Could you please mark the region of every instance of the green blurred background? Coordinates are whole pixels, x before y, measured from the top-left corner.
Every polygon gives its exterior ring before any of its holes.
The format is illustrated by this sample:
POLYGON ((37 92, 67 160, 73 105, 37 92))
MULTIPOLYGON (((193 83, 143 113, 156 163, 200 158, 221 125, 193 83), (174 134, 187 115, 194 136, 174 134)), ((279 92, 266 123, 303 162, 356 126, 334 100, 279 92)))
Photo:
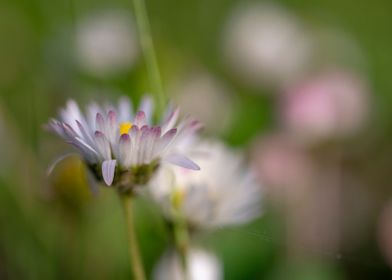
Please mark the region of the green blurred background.
MULTIPOLYGON (((114 9, 127 11, 132 16, 132 1, 81 0, 3 0, 0 5, 0 274, 0 279, 130 279, 131 275, 125 243, 126 239, 121 210, 115 192, 102 187, 95 196, 90 193, 82 176, 68 176, 81 171, 76 160, 63 168, 65 173, 49 180, 45 175, 47 168, 54 159, 72 149, 45 131, 42 127, 70 97, 83 104, 92 99, 112 100, 122 93, 138 100, 143 93, 151 91, 142 57, 139 53, 130 67, 111 75, 95 75, 81 69, 74 57, 74 43, 78 24, 91 14, 114 9)), ((392 47, 391 24, 392 2, 386 0, 370 1, 339 0, 295 1, 286 0, 272 3, 284 7, 311 29, 320 30, 331 28, 347 35, 360 50, 361 60, 352 60, 344 53, 327 58, 345 64, 367 77, 372 93, 370 97, 371 111, 368 121, 360 133, 337 144, 345 170, 361 182, 361 190, 352 189, 342 194, 341 225, 352 222, 351 215, 357 217, 355 223, 361 224, 360 231, 355 233, 356 243, 345 246, 354 233, 346 236, 343 230, 339 250, 317 249, 299 245, 306 256, 288 261, 285 216, 280 208, 265 203, 265 215, 246 226, 224 229, 197 237, 197 242, 215 252, 223 260, 225 279, 390 279, 392 275, 382 248, 392 250, 378 241, 379 214, 392 195, 391 180, 392 146, 391 141, 392 125, 392 80, 390 76, 392 65, 392 47), (364 203, 367 207, 357 210, 356 205, 364 203)), ((244 82, 229 70, 222 51, 223 38, 228 18, 239 5, 250 2, 225 0, 153 1, 146 0, 164 86, 170 96, 173 83, 185 76, 200 72, 213 76, 227 89, 230 103, 216 103, 217 107, 230 105, 231 111, 227 127, 220 129, 213 126, 205 131, 207 135, 221 137, 227 144, 248 150, 254 139, 275 130, 278 125, 276 113, 278 88, 271 86, 257 87, 244 82)), ((148 274, 165 249, 169 238, 165 232, 164 224, 154 206, 145 201, 139 201, 137 207, 137 226, 143 257, 148 274)))

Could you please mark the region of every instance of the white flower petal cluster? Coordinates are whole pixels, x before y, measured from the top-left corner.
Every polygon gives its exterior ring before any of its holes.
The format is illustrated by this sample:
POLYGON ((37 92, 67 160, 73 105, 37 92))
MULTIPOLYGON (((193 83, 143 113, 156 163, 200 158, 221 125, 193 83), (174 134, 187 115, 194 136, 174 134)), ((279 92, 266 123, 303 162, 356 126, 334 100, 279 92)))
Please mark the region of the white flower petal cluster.
POLYGON ((172 221, 173 207, 177 207, 184 216, 189 226, 197 229, 202 228, 215 228, 221 226, 240 224, 247 222, 259 215, 260 211, 261 189, 252 173, 244 165, 243 157, 232 151, 219 142, 208 142, 200 141, 194 145, 194 149, 188 153, 200 166, 201 170, 196 172, 182 168, 168 166, 160 170, 151 182, 150 192, 155 200, 162 206, 165 217, 172 221))
POLYGON ((161 124, 157 125, 152 124, 154 104, 150 97, 144 97, 135 115, 131 101, 124 96, 119 101, 117 106, 109 105, 103 106, 93 103, 87 106, 85 115, 80 109, 76 102, 72 100, 68 101, 66 107, 60 110, 59 119, 52 119, 49 124, 50 128, 66 141, 76 147, 98 177, 102 179, 109 186, 122 175, 126 174, 128 184, 145 184, 162 161, 180 165, 186 168, 199 169, 198 165, 180 153, 181 148, 184 144, 200 127, 200 123, 188 116, 179 121, 179 109, 169 106, 161 124))
MULTIPOLYGON (((217 257, 207 251, 197 248, 192 248, 189 253, 187 261, 188 270, 186 279, 193 280, 216 280, 223 279, 223 272, 222 265, 217 257)), ((180 280, 184 279, 180 259, 177 253, 173 250, 168 250, 161 258, 154 271, 154 275, 153 279, 158 280, 180 280)))

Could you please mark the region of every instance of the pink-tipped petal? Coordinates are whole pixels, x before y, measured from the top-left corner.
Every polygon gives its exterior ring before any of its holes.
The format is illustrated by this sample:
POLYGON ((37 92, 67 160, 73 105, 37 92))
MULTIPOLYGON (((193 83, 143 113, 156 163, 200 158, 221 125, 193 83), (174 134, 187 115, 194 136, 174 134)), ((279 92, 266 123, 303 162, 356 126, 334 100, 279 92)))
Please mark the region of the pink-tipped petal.
POLYGON ((98 130, 104 132, 105 130, 105 122, 104 118, 101 113, 97 113, 96 116, 96 130, 98 130))
POLYGON ((163 123, 162 128, 162 129, 164 132, 168 130, 168 129, 172 129, 176 123, 178 119, 180 110, 178 109, 180 108, 175 108, 174 110, 170 112, 170 113, 163 123))
POLYGON ((68 124, 66 123, 61 123, 64 134, 65 135, 69 138, 71 139, 78 136, 74 129, 68 124))
POLYGON ((133 125, 130 132, 130 136, 133 140, 136 136, 137 138, 137 136, 139 132, 139 127, 135 125, 133 125))
POLYGON ((163 160, 172 164, 183 167, 184 168, 194 170, 200 170, 200 168, 198 165, 188 158, 182 155, 176 154, 172 154, 167 156, 163 159, 163 160))
POLYGON ((62 121, 66 123, 73 124, 76 119, 80 120, 80 121, 84 120, 83 116, 77 104, 74 100, 68 100, 68 101, 65 108, 61 110, 60 109, 60 114, 62 121))
POLYGON ((161 127, 154 127, 152 130, 152 135, 154 140, 158 139, 161 135, 161 127))
POLYGON ((77 125, 82 137, 84 138, 82 139, 85 139, 87 143, 91 145, 92 144, 93 144, 92 138, 90 134, 88 133, 87 132, 83 125, 77 120, 76 121, 77 125))
POLYGON ((87 106, 87 122, 89 127, 91 131, 94 131, 96 128, 96 117, 97 113, 102 111, 101 107, 96 103, 94 101, 87 106))
POLYGON ((110 144, 106 137, 105 136, 101 131, 96 131, 94 135, 95 136, 95 140, 96 146, 100 154, 103 158, 103 159, 107 160, 111 159, 111 155, 110 144))
POLYGON ((114 111, 111 110, 108 112, 106 125, 107 131, 106 131, 108 139, 111 143, 114 143, 116 140, 116 133, 118 129, 117 119, 116 114, 114 111))
POLYGON ((148 134, 145 146, 144 157, 143 155, 144 161, 144 163, 147 163, 151 161, 155 155, 155 148, 157 140, 160 136, 160 127, 153 127, 149 129, 149 134, 148 134))
POLYGON ((139 111, 136 115, 135 119, 135 123, 138 127, 142 127, 142 126, 146 125, 146 117, 144 112, 143 111, 139 111))
POLYGON ((177 133, 177 129, 175 128, 168 130, 161 138, 160 141, 160 149, 163 150, 170 144, 176 135, 177 133))
POLYGON ((141 129, 141 134, 139 142, 139 147, 138 151, 137 160, 138 164, 140 164, 145 163, 146 157, 146 151, 148 148, 150 142, 151 134, 151 129, 147 126, 143 126, 141 129))
POLYGON ((66 138, 66 136, 63 131, 61 123, 55 119, 51 119, 48 124, 47 127, 50 131, 54 131, 56 133, 60 136, 64 138, 66 138))
POLYGON ((122 134, 120 137, 120 143, 125 142, 123 143, 130 142, 130 138, 129 134, 122 134))
POLYGON ((76 137, 70 142, 75 143, 76 143, 79 148, 80 149, 85 152, 88 153, 92 154, 92 155, 96 156, 98 155, 94 148, 88 144, 82 139, 80 137, 76 137))
POLYGON ((147 125, 143 125, 140 130, 142 131, 140 132, 144 132, 149 130, 149 126, 147 125))
POLYGON ((108 120, 110 125, 112 126, 116 126, 116 113, 112 110, 111 109, 108 113, 108 120))
POLYGON ((107 186, 111 186, 113 182, 114 178, 116 164, 116 160, 107 160, 102 163, 102 174, 104 181, 105 182, 107 186))
POLYGON ((118 149, 118 157, 120 161, 120 164, 127 167, 130 165, 131 157, 131 139, 129 135, 130 134, 124 134, 120 136, 120 137, 118 149))
POLYGON ((200 121, 196 120, 192 120, 189 126, 192 132, 195 132, 203 128, 203 124, 200 121))

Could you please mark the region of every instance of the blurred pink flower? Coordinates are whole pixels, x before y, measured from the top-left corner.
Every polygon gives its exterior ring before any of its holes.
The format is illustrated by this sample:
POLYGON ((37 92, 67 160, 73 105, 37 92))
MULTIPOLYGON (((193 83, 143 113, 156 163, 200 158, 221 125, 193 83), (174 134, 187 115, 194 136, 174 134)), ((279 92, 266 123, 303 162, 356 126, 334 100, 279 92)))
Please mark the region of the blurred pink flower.
POLYGON ((331 71, 306 80, 291 88, 283 95, 281 105, 281 120, 284 126, 296 137, 300 139, 310 141, 349 136, 360 128, 363 124, 367 116, 369 107, 368 100, 368 92, 364 82, 357 77, 345 72, 335 71, 331 71))
POLYGON ((260 181, 264 183, 268 190, 274 194, 282 194, 282 192, 299 190, 298 188, 308 186, 313 177, 314 173, 312 162, 309 156, 294 142, 288 137, 279 134, 257 139, 253 144, 252 153, 252 166, 260 181))
POLYGON ((300 255, 325 251, 335 253, 337 249, 339 227, 337 218, 340 214, 338 185, 334 184, 335 175, 326 168, 321 168, 321 164, 306 150, 289 136, 284 134, 278 134, 256 140, 253 146, 252 154, 253 158, 253 167, 266 188, 267 194, 275 206, 282 210, 286 218, 287 228, 287 254, 291 257, 298 258, 300 255))
POLYGON ((392 267, 392 201, 385 206, 380 215, 378 223, 378 239, 379 247, 386 260, 390 267, 392 267))

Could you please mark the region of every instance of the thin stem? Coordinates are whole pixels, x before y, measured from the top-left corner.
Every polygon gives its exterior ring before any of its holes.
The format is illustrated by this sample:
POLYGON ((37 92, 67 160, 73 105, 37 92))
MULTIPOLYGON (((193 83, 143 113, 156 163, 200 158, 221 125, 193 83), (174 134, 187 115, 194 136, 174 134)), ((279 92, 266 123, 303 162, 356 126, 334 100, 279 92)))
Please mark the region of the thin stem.
POLYGON ((128 240, 130 258, 133 275, 135 280, 144 280, 145 278, 142 261, 140 256, 138 243, 137 240, 136 233, 134 225, 133 212, 133 198, 132 194, 120 194, 121 199, 127 226, 128 240))
POLYGON ((175 238, 176 249, 179 255, 180 259, 183 276, 183 280, 188 278, 188 252, 189 236, 187 227, 184 219, 180 216, 178 216, 177 219, 176 223, 174 226, 174 240, 175 238))
POLYGON ((183 214, 181 206, 183 202, 183 197, 184 193, 179 190, 174 188, 171 199, 172 205, 171 211, 174 218, 174 223, 172 228, 173 232, 172 232, 176 250, 180 258, 180 264, 182 269, 183 279, 187 280, 188 276, 188 261, 187 261, 189 241, 189 234, 186 220, 183 214))
POLYGON ((150 82, 156 96, 159 110, 159 112, 163 112, 165 104, 165 97, 162 84, 158 65, 155 51, 151 34, 149 21, 147 12, 145 2, 144 0, 133 0, 138 30, 140 40, 142 49, 146 64, 150 82))

